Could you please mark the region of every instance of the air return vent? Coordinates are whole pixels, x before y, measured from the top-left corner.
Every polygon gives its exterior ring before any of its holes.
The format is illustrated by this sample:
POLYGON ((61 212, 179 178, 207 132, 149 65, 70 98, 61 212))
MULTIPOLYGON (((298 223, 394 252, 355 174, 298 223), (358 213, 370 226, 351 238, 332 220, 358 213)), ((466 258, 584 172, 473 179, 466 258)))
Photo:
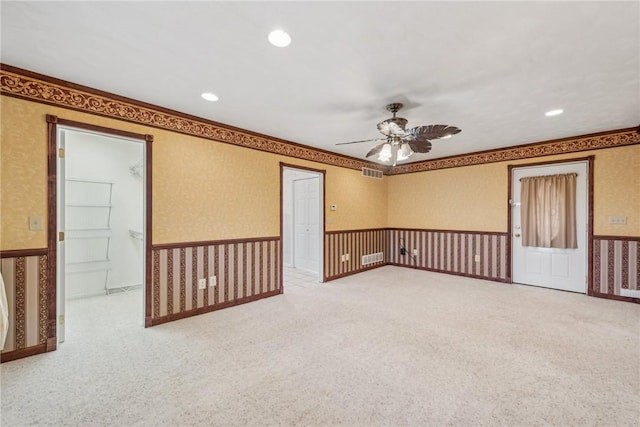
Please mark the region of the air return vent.
POLYGON ((382 252, 371 254, 370 254, 362 256, 362 264, 363 266, 379 262, 381 262, 384 260, 384 256, 382 252))
POLYGON ((383 175, 383 172, 379 170, 363 167, 362 170, 362 175, 366 177, 374 178, 378 179, 382 179, 383 175))
POLYGON ((625 297, 640 298, 640 290, 622 289, 620 289, 620 295, 625 297))

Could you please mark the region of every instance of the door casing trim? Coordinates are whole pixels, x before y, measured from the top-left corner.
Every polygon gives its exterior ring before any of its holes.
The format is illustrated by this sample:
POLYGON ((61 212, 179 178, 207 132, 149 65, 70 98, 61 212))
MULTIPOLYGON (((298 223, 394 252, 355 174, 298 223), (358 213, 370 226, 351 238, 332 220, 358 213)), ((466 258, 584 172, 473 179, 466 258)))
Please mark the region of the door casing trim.
POLYGON ((144 145, 146 161, 145 188, 145 238, 145 327, 150 326, 151 314, 151 255, 152 233, 152 148, 153 136, 149 134, 140 134, 66 119, 62 119, 55 115, 46 114, 48 146, 47 195, 48 206, 47 249, 48 266, 47 301, 48 314, 47 319, 47 338, 46 351, 54 351, 57 347, 57 240, 58 233, 57 214, 57 188, 58 180, 57 161, 58 155, 57 144, 58 126, 62 126, 82 130, 104 134, 108 136, 122 137, 141 141, 144 145))
MULTIPOLYGON (((280 271, 284 271, 283 249, 284 243, 284 238, 283 231, 284 227, 283 220, 283 204, 284 174, 285 169, 295 169, 307 172, 312 172, 322 176, 321 185, 322 183, 321 194, 321 204, 322 220, 320 234, 320 249, 319 272, 319 276, 323 282, 326 281, 326 273, 324 265, 324 244, 326 225, 325 213, 326 193, 326 170, 318 169, 280 162, 280 197, 279 202, 280 220, 280 225, 279 234, 281 243, 280 246, 280 271)), ((283 291, 283 275, 281 275, 280 289, 283 291)))

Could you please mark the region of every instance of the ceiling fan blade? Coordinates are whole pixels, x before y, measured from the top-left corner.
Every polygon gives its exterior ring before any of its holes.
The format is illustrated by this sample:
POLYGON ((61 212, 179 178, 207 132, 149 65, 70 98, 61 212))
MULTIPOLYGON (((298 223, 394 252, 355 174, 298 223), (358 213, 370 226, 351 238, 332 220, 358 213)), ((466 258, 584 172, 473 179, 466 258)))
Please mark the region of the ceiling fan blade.
MULTIPOLYGON (((388 136, 405 136, 406 134, 405 130, 400 126, 393 121, 390 121, 393 119, 389 119, 384 121, 377 124, 378 129, 383 135, 388 136)), ((398 117, 394 119, 399 119, 398 117)))
POLYGON ((408 141, 408 143, 412 151, 416 153, 427 153, 431 150, 432 146, 431 142, 425 139, 422 139, 418 140, 408 141))
POLYGON ((372 139, 356 141, 347 142, 339 143, 334 144, 336 145, 345 145, 359 143, 377 141, 386 141, 386 139, 382 139, 378 138, 376 139, 372 139))
POLYGON ((383 147, 385 143, 382 143, 376 146, 367 153, 366 156, 367 158, 371 156, 375 155, 381 152, 383 147))
POLYGON ((410 129, 405 132, 409 135, 413 137, 413 139, 424 139, 431 140, 441 138, 448 136, 454 135, 461 132, 461 129, 454 126, 442 125, 428 125, 424 126, 418 126, 410 129))

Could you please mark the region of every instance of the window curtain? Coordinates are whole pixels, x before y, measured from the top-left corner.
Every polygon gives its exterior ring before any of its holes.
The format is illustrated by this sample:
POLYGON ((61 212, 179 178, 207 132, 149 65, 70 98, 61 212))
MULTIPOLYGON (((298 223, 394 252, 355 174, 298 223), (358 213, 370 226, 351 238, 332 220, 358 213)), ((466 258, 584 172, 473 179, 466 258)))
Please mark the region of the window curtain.
POLYGON ((522 245, 525 246, 551 248, 577 248, 576 225, 576 173, 556 175, 521 178, 521 211, 522 245))

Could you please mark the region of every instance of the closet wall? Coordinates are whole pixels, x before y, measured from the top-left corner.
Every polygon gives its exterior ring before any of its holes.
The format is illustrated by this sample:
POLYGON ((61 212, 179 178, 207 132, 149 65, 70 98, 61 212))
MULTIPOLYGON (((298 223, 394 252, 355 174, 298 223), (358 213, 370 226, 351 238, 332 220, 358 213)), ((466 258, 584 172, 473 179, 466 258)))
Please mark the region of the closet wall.
POLYGON ((66 231, 65 263, 66 271, 65 282, 66 298, 74 298, 102 294, 142 284, 144 248, 143 241, 143 156, 143 144, 126 140, 73 131, 65 131, 65 165, 66 231))

